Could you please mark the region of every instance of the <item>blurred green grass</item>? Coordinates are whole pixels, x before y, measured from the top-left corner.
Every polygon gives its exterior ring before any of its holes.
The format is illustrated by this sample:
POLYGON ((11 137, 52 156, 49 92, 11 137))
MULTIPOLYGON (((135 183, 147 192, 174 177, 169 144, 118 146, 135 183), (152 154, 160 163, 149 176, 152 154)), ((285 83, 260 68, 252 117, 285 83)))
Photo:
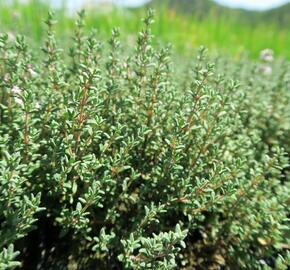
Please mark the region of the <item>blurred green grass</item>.
MULTIPOLYGON (((154 35, 157 37, 156 42, 165 43, 172 43, 177 52, 185 54, 191 51, 191 49, 204 45, 212 50, 234 56, 238 56, 242 53, 246 53, 253 57, 257 57, 260 51, 265 48, 269 48, 273 49, 276 55, 290 58, 290 52, 289 48, 290 40, 290 29, 280 29, 278 25, 270 24, 258 23, 254 26, 250 23, 240 20, 234 16, 218 16, 213 12, 209 12, 209 15, 201 19, 194 16, 190 16, 168 9, 164 6, 156 10, 155 23, 152 30, 154 35)), ((40 2, 39 0, 32 0, 27 4, 22 4, 15 0, 11 5, 0 1, 0 32, 22 33, 28 36, 33 44, 40 44, 45 34, 45 26, 43 22, 47 16, 49 10, 49 6, 40 2)), ((123 39, 132 43, 134 37, 141 27, 141 18, 144 17, 145 9, 121 9, 114 8, 110 9, 101 9, 87 10, 86 29, 96 28, 101 38, 108 38, 113 27, 119 27, 121 31, 123 39)), ((55 28, 57 36, 68 42, 71 34, 71 30, 74 26, 74 16, 67 14, 65 6, 55 11, 58 23, 55 28)))

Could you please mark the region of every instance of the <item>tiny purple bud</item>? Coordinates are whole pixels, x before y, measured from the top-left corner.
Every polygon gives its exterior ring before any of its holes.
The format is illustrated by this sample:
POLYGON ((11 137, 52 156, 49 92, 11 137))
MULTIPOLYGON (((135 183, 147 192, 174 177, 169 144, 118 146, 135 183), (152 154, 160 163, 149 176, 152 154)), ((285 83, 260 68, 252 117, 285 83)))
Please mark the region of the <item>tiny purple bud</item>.
POLYGON ((266 62, 272 62, 274 59, 274 55, 273 50, 269 49, 265 49, 261 51, 260 55, 260 59, 266 62))
POLYGON ((15 95, 17 95, 22 94, 22 90, 17 86, 13 86, 11 90, 11 92, 15 95))
POLYGON ((21 98, 17 97, 15 97, 14 100, 16 104, 23 105, 23 100, 21 98))

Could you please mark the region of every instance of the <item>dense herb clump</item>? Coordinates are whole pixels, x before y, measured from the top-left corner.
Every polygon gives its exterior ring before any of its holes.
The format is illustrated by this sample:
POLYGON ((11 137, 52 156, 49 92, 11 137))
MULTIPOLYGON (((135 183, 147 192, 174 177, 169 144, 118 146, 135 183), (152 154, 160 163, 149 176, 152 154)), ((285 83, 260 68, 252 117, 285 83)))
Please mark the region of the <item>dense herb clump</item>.
POLYGON ((171 62, 169 48, 158 50, 152 48, 150 26, 153 21, 152 12, 144 19, 144 29, 139 33, 135 53, 121 53, 118 29, 113 30, 108 49, 95 38, 95 32, 86 37, 83 32, 84 16, 82 11, 77 20, 73 46, 69 51, 70 61, 65 56, 65 52, 59 48, 54 37, 52 15, 46 22, 48 28, 47 39, 42 49, 44 57, 31 53, 22 36, 10 43, 6 34, 0 36, 1 61, 0 66, 1 86, 0 167, 0 269, 11 269, 21 264, 28 269, 222 269, 286 269, 289 262, 289 225, 287 205, 289 201, 289 178, 287 166, 290 148, 289 135, 289 62, 273 64, 253 63, 243 60, 230 64, 219 58, 209 64, 203 47, 187 69, 177 75, 171 62))

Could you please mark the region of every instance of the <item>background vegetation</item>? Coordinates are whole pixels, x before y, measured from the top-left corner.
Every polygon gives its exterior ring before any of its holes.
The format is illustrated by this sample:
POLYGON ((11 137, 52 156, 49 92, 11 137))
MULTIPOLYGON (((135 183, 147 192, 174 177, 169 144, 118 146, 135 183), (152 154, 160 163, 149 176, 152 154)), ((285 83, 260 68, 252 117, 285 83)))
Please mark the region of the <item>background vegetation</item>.
MULTIPOLYGON (((246 52, 253 57, 257 57, 260 51, 265 48, 270 48, 274 50, 275 54, 290 58, 289 46, 290 42, 289 17, 290 4, 280 8, 265 12, 252 12, 227 8, 220 6, 209 0, 194 0, 190 1, 184 0, 179 1, 175 0, 154 1, 150 4, 157 12, 155 19, 156 23, 152 27, 153 34, 158 37, 157 41, 164 43, 170 42, 182 54, 188 53, 190 49, 198 47, 202 44, 211 49, 211 52, 217 51, 236 56, 246 52)), ((42 21, 50 8, 38 0, 32 0, 26 5, 20 4, 13 0, 13 5, 8 5, 1 1, 0 6, 0 31, 20 32, 28 35, 33 40, 41 41, 45 32, 42 21)), ((141 26, 140 19, 144 14, 144 8, 132 9, 116 9, 106 7, 88 10, 86 28, 88 29, 96 28, 101 36, 108 38, 113 27, 119 27, 122 31, 122 38, 132 43, 132 38, 141 26)), ((74 14, 69 15, 64 7, 55 14, 58 21, 56 32, 57 36, 67 40, 74 23, 74 14)))

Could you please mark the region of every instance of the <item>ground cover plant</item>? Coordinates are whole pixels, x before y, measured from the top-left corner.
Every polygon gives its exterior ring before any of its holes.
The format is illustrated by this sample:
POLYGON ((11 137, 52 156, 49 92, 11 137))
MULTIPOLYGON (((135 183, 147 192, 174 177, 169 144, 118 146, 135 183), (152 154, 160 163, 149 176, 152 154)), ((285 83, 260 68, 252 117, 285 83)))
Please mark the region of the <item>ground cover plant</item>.
POLYGON ((260 60, 254 61, 244 58, 235 61, 222 57, 210 59, 202 46, 196 56, 182 66, 176 66, 170 57, 170 47, 158 48, 152 45, 153 12, 149 10, 133 51, 121 44, 119 29, 114 29, 108 43, 100 41, 94 31, 89 35, 84 35, 84 12, 80 12, 73 35, 73 43, 69 48, 61 49, 61 43, 55 39, 55 21, 51 13, 46 20, 47 36, 41 51, 32 51, 22 36, 11 41, 6 33, 0 35, 0 105, 0 269, 272 269, 287 269, 289 265, 289 197, 290 107, 290 77, 289 62, 285 60, 272 61, 273 55, 270 50, 263 51, 260 60))

